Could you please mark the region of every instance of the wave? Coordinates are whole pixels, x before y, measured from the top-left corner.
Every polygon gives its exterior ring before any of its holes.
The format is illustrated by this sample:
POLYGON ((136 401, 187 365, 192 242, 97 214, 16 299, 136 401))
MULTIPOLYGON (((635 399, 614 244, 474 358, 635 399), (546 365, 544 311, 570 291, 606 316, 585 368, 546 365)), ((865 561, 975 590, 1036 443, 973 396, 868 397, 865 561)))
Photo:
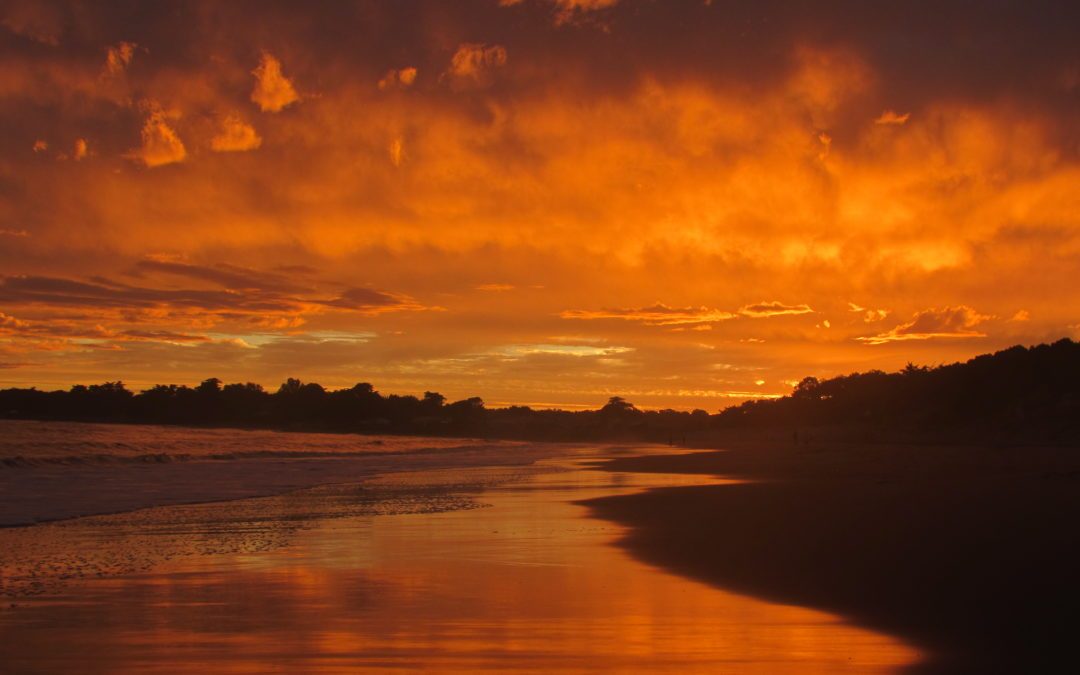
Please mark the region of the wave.
POLYGON ((33 422, 0 420, 0 468, 12 469, 49 466, 160 464, 199 461, 226 461, 252 459, 350 458, 409 454, 464 453, 490 449, 505 442, 495 444, 476 439, 456 439, 421 437, 367 436, 352 434, 302 433, 257 430, 209 429, 61 422, 33 422))

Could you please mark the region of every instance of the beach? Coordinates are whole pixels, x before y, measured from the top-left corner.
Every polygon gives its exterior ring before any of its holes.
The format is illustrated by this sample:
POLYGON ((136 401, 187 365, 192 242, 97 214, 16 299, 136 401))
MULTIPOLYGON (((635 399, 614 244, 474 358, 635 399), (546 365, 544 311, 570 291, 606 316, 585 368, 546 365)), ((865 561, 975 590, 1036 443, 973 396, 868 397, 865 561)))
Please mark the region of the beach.
POLYGON ((593 514, 630 528, 620 544, 639 559, 717 586, 778 602, 817 608, 901 638, 918 648, 925 657, 909 667, 912 672, 1060 672, 1073 658, 1072 641, 1080 590, 1075 576, 1080 544, 1076 523, 1080 513, 1080 451, 1072 448, 899 446, 840 444, 748 444, 725 451, 616 459, 604 464, 606 470, 724 476, 739 482, 721 485, 675 487, 590 501, 593 514))
MULTIPOLYGON (((614 459, 673 452, 660 446, 506 444, 501 463, 470 453, 453 466, 413 466, 255 497, 157 506, 0 530, 3 605, 0 609, 0 660, 15 672, 191 672, 436 670, 442 672, 506 671, 730 671, 758 673, 891 673, 917 662, 922 655, 901 638, 859 626, 836 614, 734 592, 645 562, 618 545, 635 531, 594 515, 581 502, 721 484, 724 480, 697 474, 596 470, 596 466, 614 459)), ((235 477, 264 459, 191 460, 154 466, 163 472, 204 462, 235 477)), ((299 461, 335 463, 341 457, 316 457, 299 461)), ((115 463, 94 470, 129 469, 115 463)), ((341 441, 357 443, 365 438, 343 436, 341 441)))
POLYGON ((270 496, 320 485, 355 482, 391 471, 412 471, 474 466, 521 465, 559 453, 558 446, 470 439, 313 433, 57 422, 4 421, 0 421, 0 527, 31 524, 87 516, 125 512, 145 508, 270 496))

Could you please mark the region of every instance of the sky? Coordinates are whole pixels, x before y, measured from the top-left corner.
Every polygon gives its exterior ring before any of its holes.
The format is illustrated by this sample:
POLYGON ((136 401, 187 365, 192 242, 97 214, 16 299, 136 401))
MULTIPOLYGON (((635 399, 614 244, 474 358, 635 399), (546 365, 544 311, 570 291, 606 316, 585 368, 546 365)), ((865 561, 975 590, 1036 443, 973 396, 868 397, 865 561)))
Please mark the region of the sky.
POLYGON ((1080 6, 1069 2, 747 2, 651 0, 489 0, 442 2, 6 2, 0 3, 0 386, 58 387, 120 379, 136 390, 157 383, 193 384, 210 377, 275 386, 289 376, 337 388, 368 381, 384 393, 480 396, 490 405, 594 407, 619 394, 642 407, 717 410, 750 398, 782 396, 801 378, 953 362, 1006 347, 1080 336, 1080 6))

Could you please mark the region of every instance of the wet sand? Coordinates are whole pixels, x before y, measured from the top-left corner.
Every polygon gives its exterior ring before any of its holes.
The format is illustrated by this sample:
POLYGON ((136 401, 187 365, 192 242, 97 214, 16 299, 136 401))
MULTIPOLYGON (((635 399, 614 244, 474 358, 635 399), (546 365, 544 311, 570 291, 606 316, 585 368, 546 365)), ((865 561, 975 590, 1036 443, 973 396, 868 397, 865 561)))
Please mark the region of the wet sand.
POLYGON ((917 672, 1065 672, 1072 669, 1080 592, 1080 449, 820 446, 811 449, 759 444, 718 452, 617 459, 603 465, 607 470, 717 475, 747 482, 720 485, 675 487, 588 501, 593 514, 630 528, 620 543, 638 559, 723 588, 775 601, 834 612, 860 625, 901 637, 925 651, 926 658, 909 666, 917 672))
POLYGON ((444 672, 507 671, 700 671, 754 673, 887 673, 918 660, 917 652, 896 639, 848 623, 831 614, 729 592, 641 562, 613 544, 630 534, 624 527, 591 517, 581 501, 718 482, 705 476, 595 471, 585 466, 642 450, 619 448, 562 450, 563 456, 515 466, 479 466, 385 474, 358 483, 306 489, 272 497, 190 506, 173 506, 0 531, 0 576, 12 589, 16 577, 53 581, 11 599, 0 611, 0 663, 13 672, 319 672, 429 670, 444 672), (13 564, 15 547, 24 561, 48 561, 32 570, 13 564))

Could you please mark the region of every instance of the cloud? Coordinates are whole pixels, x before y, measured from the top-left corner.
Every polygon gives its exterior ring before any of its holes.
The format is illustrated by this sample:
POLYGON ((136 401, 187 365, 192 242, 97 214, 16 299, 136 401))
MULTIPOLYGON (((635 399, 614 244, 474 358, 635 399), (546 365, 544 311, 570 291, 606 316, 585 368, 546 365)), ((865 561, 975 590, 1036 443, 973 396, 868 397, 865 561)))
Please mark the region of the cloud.
POLYGON ((292 322, 293 315, 323 311, 326 307, 372 314, 393 311, 413 311, 429 309, 407 295, 363 287, 351 287, 329 300, 316 290, 295 285, 284 277, 228 265, 213 267, 147 260, 139 263, 135 270, 137 276, 153 272, 206 282, 209 288, 168 288, 127 284, 100 277, 87 281, 41 276, 0 276, 0 302, 15 305, 111 309, 161 309, 181 312, 198 311, 225 316, 262 319, 274 314, 284 314, 292 322))
MULTIPOLYGON (((358 21, 356 3, 289 4, 206 3, 179 16, 162 3, 143 3, 134 14, 109 3, 33 3, 56 10, 48 45, 0 27, 0 227, 28 235, 0 235, 1 273, 74 280, 107 289, 67 289, 88 299, 0 305, 22 320, 76 321, 85 327, 236 335, 257 346, 256 333, 379 330, 386 356, 363 364, 388 392, 436 386, 523 401, 558 385, 554 372, 482 374, 464 365, 456 376, 433 374, 411 359, 441 351, 474 353, 507 344, 548 344, 553 333, 579 332, 636 348, 632 376, 581 363, 568 378, 583 389, 635 385, 641 390, 753 390, 746 382, 711 384, 687 345, 708 341, 722 360, 759 365, 770 385, 805 375, 903 367, 902 351, 855 342, 912 320, 913 310, 964 303, 1006 319, 1024 307, 1032 321, 978 325, 988 339, 909 342, 926 360, 948 362, 1015 342, 1034 343, 1069 333, 1080 314, 1080 294, 1070 292, 1080 258, 1074 95, 1075 41, 1063 2, 1035 13, 997 2, 976 13, 954 1, 915 16, 897 2, 776 10, 755 3, 627 2, 580 16, 610 32, 553 27, 554 0, 531 0, 505 10, 493 3, 391 3, 358 21), (187 166, 141 170, 139 133, 150 112, 130 104, 146 98, 163 104, 162 122, 185 148, 187 166), (296 91, 319 92, 275 116, 249 101, 261 48, 269 48, 296 91), (370 313, 324 303, 358 304, 341 294, 348 287, 407 292, 420 304, 447 303, 448 311, 370 313), (224 116, 233 113, 255 127, 264 144, 254 153, 212 153, 224 116), (814 308, 818 313, 766 319, 739 314, 740 306, 771 298, 814 308), (509 59, 465 59, 461 77, 446 72, 461 43, 502 45, 509 59), (108 47, 123 39, 140 45, 121 75, 103 78, 108 47), (422 72, 407 89, 375 87, 390 68, 422 72), (81 162, 50 162, 79 136, 88 140, 89 157, 81 162), (559 311, 609 308, 607 321, 559 318, 559 311), (903 126, 877 126, 873 120, 888 110, 910 116, 903 126), (641 299, 665 298, 673 310, 645 313, 641 299), (170 271, 137 264, 149 254, 179 265, 170 271), (518 287, 513 293, 474 290, 489 281, 518 287), (844 298, 858 297, 862 311, 848 313, 844 298), (492 86, 468 95, 450 95, 484 82, 492 86), (140 166, 116 160, 130 147, 140 166), (703 322, 702 303, 723 319, 703 322), (894 50, 916 39, 926 49, 894 50), (965 30, 986 40, 955 40, 965 30), (829 315, 829 331, 812 328, 829 315), (1038 34, 1040 50, 1024 48, 1038 34)), ((210 369, 209 349, 127 341, 115 372, 210 369), (138 366, 129 355, 149 347, 163 349, 138 366)), ((19 377, 68 382, 106 370, 87 361, 58 356, 19 377)), ((295 373, 320 357, 317 347, 275 370, 222 363, 220 373, 255 379, 295 373)), ((721 403, 655 400, 659 406, 721 403)), ((0 1, 0 20, 16 4, 0 1)))
POLYGON ((812 308, 805 304, 793 305, 789 305, 776 301, 772 301, 743 306, 739 311, 740 315, 752 318, 766 318, 775 316, 808 314, 815 312, 812 308))
POLYGON ((843 106, 867 94, 874 83, 874 73, 861 54, 851 49, 835 47, 825 47, 802 44, 795 48, 796 69, 788 85, 789 90, 804 107, 809 114, 814 126, 819 129, 828 129, 837 118, 843 106))
POLYGON ((0 24, 12 32, 50 46, 58 46, 62 27, 62 17, 57 8, 50 3, 42 2, 38 0, 12 0, 1 9, 0 24))
POLYGON ((515 286, 511 284, 499 283, 487 283, 476 286, 474 289, 487 292, 507 292, 515 289, 515 286))
POLYGON ((270 292, 241 294, 224 290, 192 289, 162 289, 129 285, 102 279, 90 283, 57 277, 39 276, 8 276, 0 278, 0 302, 11 304, 39 305, 59 307, 107 308, 127 309, 170 308, 210 311, 244 311, 248 312, 293 311, 300 309, 303 303, 296 299, 270 292))
POLYGON ((450 66, 446 72, 454 84, 460 86, 485 86, 491 82, 493 71, 506 65, 508 58, 507 51, 503 46, 474 43, 462 43, 451 58, 450 66))
POLYGON ((206 331, 242 337, 269 331, 293 333, 311 317, 354 315, 370 317, 392 312, 431 310, 406 295, 362 287, 351 287, 329 300, 315 289, 297 288, 280 275, 231 266, 212 267, 164 261, 144 260, 131 272, 140 278, 152 276, 177 277, 209 286, 200 288, 133 285, 99 277, 84 281, 57 277, 27 276, 0 277, 0 304, 43 317, 34 320, 0 313, 0 334, 7 342, 0 341, 0 353, 9 340, 17 340, 20 351, 77 351, 83 349, 120 348, 120 343, 151 342, 184 345, 212 342, 206 331))
POLYGON ((869 309, 861 306, 855 303, 849 302, 848 304, 850 312, 859 313, 863 313, 863 322, 870 323, 882 320, 889 314, 889 311, 884 309, 869 309))
POLYGON ((87 157, 89 150, 87 141, 82 138, 77 138, 74 143, 72 156, 74 160, 79 161, 87 157))
MULTIPOLYGON (((813 313, 813 309, 804 304, 796 305, 788 305, 775 301, 743 306, 736 313, 705 307, 672 307, 662 303, 640 308, 622 308, 595 310, 565 310, 558 315, 565 319, 593 320, 600 319, 616 319, 640 322, 646 325, 665 326, 683 326, 689 324, 708 324, 730 320, 741 316, 749 318, 764 318, 785 315, 797 315, 813 313)), ((692 330, 709 330, 707 325, 692 326, 692 330)))
POLYGON ((396 167, 400 167, 406 157, 404 149, 404 144, 403 139, 399 137, 394 137, 388 145, 387 152, 392 164, 396 167))
POLYGON ((115 77, 123 74, 131 63, 133 59, 137 45, 131 42, 122 41, 115 45, 107 48, 103 74, 110 77, 115 77))
POLYGON ((48 147, 47 141, 41 139, 37 139, 33 144, 32 149, 34 153, 38 153, 47 151, 48 147))
POLYGON ((414 67, 407 67, 400 69, 390 69, 378 83, 379 90, 387 90, 397 88, 408 88, 414 83, 418 74, 418 69, 414 67))
POLYGON ((855 338, 868 344, 881 344, 898 341, 925 340, 940 338, 960 338, 987 337, 984 333, 979 332, 973 328, 993 317, 980 314, 969 306, 961 305, 955 307, 933 308, 917 312, 912 321, 875 336, 855 338))
POLYGON ((167 343, 180 344, 203 342, 208 342, 212 339, 207 336, 195 334, 182 333, 163 330, 125 330, 118 333, 113 336, 122 340, 129 340, 163 342, 167 343))
POLYGON ((732 313, 705 307, 685 307, 681 308, 671 307, 662 303, 658 303, 648 307, 593 310, 565 310, 559 314, 560 318, 583 320, 613 319, 640 322, 648 325, 663 326, 724 321, 737 317, 732 313))
POLYGON ((298 101, 299 97, 291 81, 283 75, 280 61, 268 52, 263 51, 259 65, 252 72, 256 80, 254 88, 251 94, 251 100, 257 104, 263 112, 277 112, 298 101))
POLYGON ((581 21, 590 13, 614 7, 620 0, 551 0, 556 7, 555 20, 555 25, 562 25, 581 21))
POLYGON ((142 144, 140 148, 131 152, 128 156, 141 162, 146 166, 151 168, 184 161, 187 155, 186 148, 174 129, 169 124, 167 115, 156 103, 148 103, 145 107, 149 108, 149 113, 144 123, 141 133, 142 144))
POLYGON ((587 357, 613 356, 635 351, 632 347, 618 346, 603 346, 595 345, 539 343, 535 344, 518 344, 505 346, 492 350, 492 354, 510 357, 551 356, 560 356, 580 358, 587 357))
POLYGON ((229 115, 222 119, 220 130, 211 140, 211 148, 217 152, 240 152, 253 150, 259 148, 262 143, 262 139, 251 125, 246 123, 237 115, 229 115))
POLYGON ((28 323, 6 314, 0 311, 0 330, 16 330, 28 327, 28 323))
POLYGON ((7 236, 21 238, 25 238, 30 236, 28 231, 23 229, 18 230, 10 229, 0 229, 0 236, 7 236))
POLYGON ((296 283, 289 275, 254 270, 226 263, 221 263, 214 266, 199 265, 171 260, 162 260, 150 258, 137 262, 133 270, 133 276, 141 277, 148 273, 154 273, 170 275, 207 282, 234 291, 256 290, 289 293, 311 292, 310 287, 296 283))
POLYGON ((112 330, 100 324, 65 320, 36 321, 22 320, 0 312, 0 335, 21 340, 23 344, 31 349, 43 349, 47 351, 54 351, 62 345, 81 340, 142 341, 164 342, 174 344, 186 344, 211 341, 209 337, 203 335, 159 329, 132 329, 112 330))
MULTIPOLYGON (((587 19, 589 14, 605 9, 612 8, 618 4, 620 0, 543 0, 554 7, 554 22, 557 27, 570 23, 582 23, 587 19)), ((525 0, 499 0, 499 7, 510 7, 523 4, 525 0)))
POLYGON ((1031 317, 1029 312, 1023 309, 1019 309, 1008 321, 1015 322, 1025 322, 1030 321, 1031 317))
POLYGON ((427 309, 408 296, 361 287, 354 287, 346 290, 336 299, 319 302, 324 305, 352 310, 366 314, 378 314, 387 312, 406 311, 412 311, 427 309))
POLYGON ((885 110, 879 117, 874 120, 874 123, 878 125, 892 125, 901 126, 908 122, 909 118, 911 117, 911 113, 899 114, 892 110, 885 110))

